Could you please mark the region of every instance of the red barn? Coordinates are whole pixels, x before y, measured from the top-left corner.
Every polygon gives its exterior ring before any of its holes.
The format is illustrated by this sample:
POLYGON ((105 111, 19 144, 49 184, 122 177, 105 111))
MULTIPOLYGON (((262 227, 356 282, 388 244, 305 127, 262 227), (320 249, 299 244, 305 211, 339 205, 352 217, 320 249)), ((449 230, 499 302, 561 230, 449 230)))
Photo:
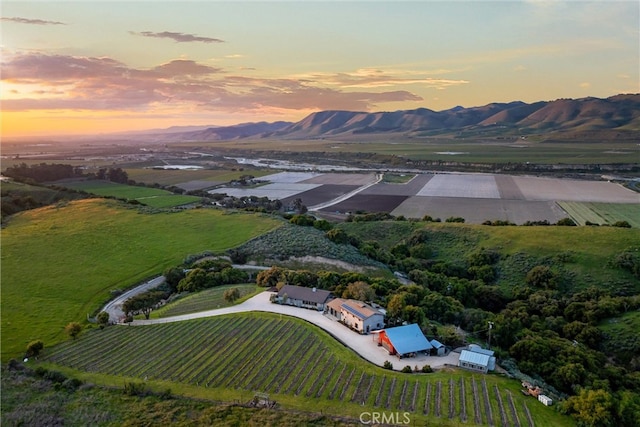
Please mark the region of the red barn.
POLYGON ((386 329, 382 330, 378 335, 378 344, 388 350, 391 355, 396 354, 400 357, 414 353, 424 351, 428 351, 433 347, 426 338, 416 323, 409 325, 386 329))

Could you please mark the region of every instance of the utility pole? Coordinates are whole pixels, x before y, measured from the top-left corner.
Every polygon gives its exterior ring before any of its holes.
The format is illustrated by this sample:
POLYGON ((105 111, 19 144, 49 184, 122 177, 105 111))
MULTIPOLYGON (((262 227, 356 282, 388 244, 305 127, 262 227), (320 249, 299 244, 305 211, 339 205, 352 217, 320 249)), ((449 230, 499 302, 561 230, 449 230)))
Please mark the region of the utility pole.
POLYGON ((489 321, 488 324, 489 328, 488 333, 488 346, 490 349, 491 343, 491 332, 494 325, 494 322, 489 321))

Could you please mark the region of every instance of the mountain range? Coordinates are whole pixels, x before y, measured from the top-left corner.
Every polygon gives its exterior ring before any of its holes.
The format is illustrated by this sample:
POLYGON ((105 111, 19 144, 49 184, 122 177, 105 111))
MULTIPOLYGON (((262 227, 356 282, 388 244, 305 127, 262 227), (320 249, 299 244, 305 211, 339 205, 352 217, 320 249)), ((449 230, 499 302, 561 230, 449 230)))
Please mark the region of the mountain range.
POLYGON ((627 131, 640 131, 640 94, 621 94, 604 99, 591 97, 578 99, 560 99, 552 101, 542 101, 529 104, 519 101, 504 103, 492 103, 484 106, 468 108, 456 107, 442 111, 435 111, 424 108, 387 112, 324 111, 313 113, 296 123, 284 122, 273 122, 245 123, 233 126, 207 127, 203 129, 180 131, 174 128, 145 134, 137 133, 136 138, 142 137, 146 139, 165 142, 212 141, 250 138, 287 139, 350 138, 367 137, 377 134, 393 134, 414 137, 442 135, 482 134, 495 135, 527 135, 560 132, 573 132, 577 133, 606 130, 627 131))

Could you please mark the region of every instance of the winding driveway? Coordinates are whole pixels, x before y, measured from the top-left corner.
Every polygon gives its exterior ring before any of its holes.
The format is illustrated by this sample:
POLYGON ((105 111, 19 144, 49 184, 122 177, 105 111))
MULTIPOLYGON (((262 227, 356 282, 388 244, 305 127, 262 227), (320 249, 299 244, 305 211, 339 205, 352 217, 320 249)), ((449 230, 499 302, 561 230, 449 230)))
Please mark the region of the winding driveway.
POLYGON ((389 355, 385 349, 377 345, 375 334, 367 335, 362 335, 351 330, 338 322, 333 318, 320 312, 291 306, 270 303, 271 292, 264 291, 240 304, 234 306, 212 310, 164 318, 144 320, 134 320, 131 325, 137 326, 176 322, 201 318, 230 314, 256 311, 261 312, 267 312, 296 317, 307 321, 325 330, 344 345, 350 348, 366 360, 377 365, 382 366, 386 360, 394 364, 394 369, 399 370, 407 364, 411 367, 429 365, 435 368, 450 365, 456 366, 460 355, 454 351, 443 357, 422 355, 415 357, 402 359, 389 355))

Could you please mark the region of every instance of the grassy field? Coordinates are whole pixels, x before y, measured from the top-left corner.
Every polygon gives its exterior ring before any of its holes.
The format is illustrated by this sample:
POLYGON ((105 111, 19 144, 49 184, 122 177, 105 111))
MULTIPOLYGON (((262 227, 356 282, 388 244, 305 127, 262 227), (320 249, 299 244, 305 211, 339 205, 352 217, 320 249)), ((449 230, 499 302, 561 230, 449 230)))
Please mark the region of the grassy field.
POLYGON ((411 174, 401 174, 389 173, 385 173, 383 176, 382 182, 387 183, 399 184, 403 184, 408 182, 416 176, 417 175, 411 174))
POLYGON ((611 352, 616 358, 625 363, 629 363, 640 354, 640 334, 637 332, 640 331, 640 311, 632 311, 619 317, 608 319, 600 323, 599 328, 604 334, 603 346, 611 349, 611 352))
POLYGON ((242 170, 220 169, 180 170, 170 170, 126 167, 125 169, 130 179, 150 184, 157 183, 164 185, 174 185, 194 180, 198 180, 211 181, 213 185, 217 183, 226 182, 237 179, 243 175, 252 175, 257 177, 272 173, 272 171, 247 169, 242 170))
POLYGON ((65 183, 63 186, 101 196, 106 196, 124 199, 136 200, 148 206, 159 208, 166 208, 179 206, 199 201, 200 197, 184 195, 178 195, 162 189, 127 185, 104 181, 91 180, 65 183))
MULTIPOLYGON (((126 378, 146 378, 148 384, 169 385, 173 391, 199 397, 216 396, 217 400, 247 402, 258 392, 266 393, 283 408, 304 410, 357 417, 363 411, 389 411, 408 412, 414 422, 438 421, 438 425, 502 425, 528 425, 529 413, 535 425, 573 426, 569 417, 560 416, 556 411, 520 394, 518 382, 496 375, 481 375, 455 369, 429 374, 405 374, 386 370, 363 361, 323 331, 301 320, 267 313, 250 313, 175 323, 136 327, 117 326, 88 332, 75 341, 68 341, 48 350, 42 359, 47 362, 90 373, 94 380, 121 384, 126 378)), ((410 360, 396 362, 400 365, 410 364, 410 360)))
POLYGON ((409 138, 405 136, 381 135, 373 135, 370 139, 353 141, 341 140, 314 140, 312 144, 307 140, 274 140, 218 141, 214 143, 202 143, 203 146, 209 145, 217 149, 224 148, 232 150, 278 151, 304 153, 315 152, 336 153, 373 153, 396 156, 418 160, 448 161, 494 163, 524 162, 547 164, 596 164, 629 163, 629 159, 638 154, 638 148, 634 140, 610 141, 544 141, 542 136, 534 136, 524 140, 516 138, 510 139, 500 139, 480 136, 461 139, 441 137, 409 138))
MULTIPOLYGON (((622 204, 600 203, 574 202, 559 202, 559 204, 569 215, 574 221, 580 225, 585 225, 587 221, 594 224, 607 225, 611 225, 618 221, 627 221, 633 228, 640 228, 640 204, 622 204)), ((638 199, 640 202, 640 194, 638 194, 638 199)))
POLYGON ((479 247, 494 248, 503 256, 497 267, 508 269, 511 282, 507 283, 498 278, 498 283, 508 288, 524 278, 528 270, 542 260, 554 259, 569 255, 570 261, 562 264, 562 268, 569 272, 568 276, 574 276, 572 287, 580 288, 592 285, 607 287, 626 283, 636 288, 636 292, 640 291, 640 284, 629 272, 608 267, 607 263, 617 254, 631 247, 637 247, 640 237, 640 228, 597 227, 535 226, 530 227, 524 226, 494 227, 478 225, 439 223, 413 223, 398 221, 384 222, 354 222, 341 224, 339 227, 363 240, 378 240, 385 248, 390 248, 410 235, 412 230, 426 227, 430 232, 427 244, 433 249, 435 258, 445 260, 464 259, 465 255, 474 251, 479 247))
POLYGON ((150 317, 153 318, 167 317, 227 307, 241 302, 265 290, 253 284, 242 284, 240 285, 230 285, 217 287, 198 292, 172 302, 161 308, 152 312, 150 317), (237 287, 240 293, 240 298, 232 304, 224 299, 224 291, 237 287))
POLYGON ((170 213, 145 214, 114 201, 89 199, 70 203, 64 206, 53 206, 24 212, 11 218, 2 232, 2 314, 2 360, 21 356, 30 340, 41 339, 47 346, 64 339, 63 327, 70 321, 82 321, 109 299, 111 290, 127 288, 146 278, 160 273, 167 267, 179 264, 185 256, 207 250, 220 251, 239 245, 251 238, 278 227, 280 222, 264 216, 248 214, 225 214, 221 211, 201 209, 170 213))

